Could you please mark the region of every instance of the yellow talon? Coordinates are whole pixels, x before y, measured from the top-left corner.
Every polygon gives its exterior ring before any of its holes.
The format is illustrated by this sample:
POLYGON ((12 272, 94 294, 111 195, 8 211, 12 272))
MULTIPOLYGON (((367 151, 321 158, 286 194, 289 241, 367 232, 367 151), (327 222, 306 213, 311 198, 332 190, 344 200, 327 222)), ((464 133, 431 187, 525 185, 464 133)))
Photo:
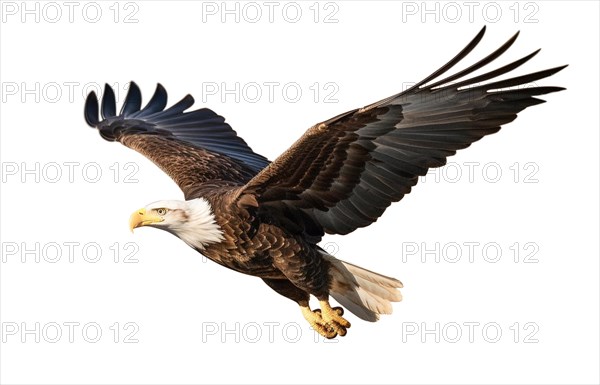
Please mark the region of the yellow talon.
POLYGON ((313 329, 323 336, 329 339, 334 338, 338 335, 343 336, 347 335, 347 329, 351 326, 349 322, 342 317, 344 310, 340 307, 332 308, 327 300, 321 301, 320 302, 322 309, 311 310, 307 302, 300 303, 301 310, 304 317, 309 323, 313 329))

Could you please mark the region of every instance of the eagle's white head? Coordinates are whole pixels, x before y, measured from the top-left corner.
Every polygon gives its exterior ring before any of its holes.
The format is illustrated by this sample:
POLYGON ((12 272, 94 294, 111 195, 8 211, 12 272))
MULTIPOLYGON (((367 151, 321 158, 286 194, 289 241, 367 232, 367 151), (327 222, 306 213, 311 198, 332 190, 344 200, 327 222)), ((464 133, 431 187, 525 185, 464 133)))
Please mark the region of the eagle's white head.
POLYGON ((134 228, 145 226, 150 226, 171 232, 192 247, 203 251, 207 245, 222 241, 224 238, 222 229, 216 222, 210 203, 204 197, 187 201, 168 200, 155 202, 150 204, 145 207, 135 211, 130 218, 130 228, 132 232, 134 228))

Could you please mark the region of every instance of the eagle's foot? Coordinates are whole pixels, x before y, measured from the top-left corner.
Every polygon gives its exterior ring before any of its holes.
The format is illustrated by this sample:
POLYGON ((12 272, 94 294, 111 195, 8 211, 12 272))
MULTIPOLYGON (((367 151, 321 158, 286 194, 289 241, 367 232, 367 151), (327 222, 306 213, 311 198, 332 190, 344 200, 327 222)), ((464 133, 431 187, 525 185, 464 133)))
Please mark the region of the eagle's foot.
POLYGON ((344 310, 340 307, 331 307, 328 300, 320 300, 322 315, 322 319, 326 322, 329 327, 333 328, 338 335, 343 336, 347 335, 347 330, 351 325, 349 321, 342 317, 344 310))
POLYGON ((317 309, 312 311, 308 305, 308 303, 304 304, 301 304, 301 310, 304 317, 309 323, 313 329, 323 336, 329 339, 335 338, 338 335, 335 329, 327 324, 322 317, 321 309, 317 309))
POLYGON ((347 330, 350 326, 350 323, 342 317, 344 310, 340 307, 331 308, 328 301, 321 301, 322 310, 320 309, 311 310, 307 302, 300 304, 303 315, 313 329, 326 338, 330 339, 334 338, 338 335, 343 336, 347 335, 347 330))

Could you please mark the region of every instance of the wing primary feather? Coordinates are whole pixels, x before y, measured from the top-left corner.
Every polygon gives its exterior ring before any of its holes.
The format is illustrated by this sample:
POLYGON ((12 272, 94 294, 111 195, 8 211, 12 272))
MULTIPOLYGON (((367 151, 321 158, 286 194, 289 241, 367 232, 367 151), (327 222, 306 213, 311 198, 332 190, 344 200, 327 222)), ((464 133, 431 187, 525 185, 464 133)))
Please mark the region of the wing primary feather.
POLYGON ((139 88, 136 83, 132 81, 130 83, 128 92, 121 110, 120 115, 127 117, 132 114, 140 110, 141 106, 141 92, 139 88))
POLYGON ((545 78, 554 74, 564 69, 567 65, 556 67, 549 69, 528 74, 503 80, 490 83, 477 87, 470 89, 474 91, 477 90, 484 90, 489 91, 493 89, 498 89, 515 86, 521 85, 545 78))
POLYGON ((428 88, 432 89, 441 86, 454 80, 459 79, 477 70, 490 63, 494 60, 500 56, 510 48, 516 40, 519 35, 519 32, 517 32, 505 43, 500 47, 496 50, 481 60, 465 69, 460 71, 453 75, 434 83, 429 85, 428 88))
POLYGON ((451 87, 449 88, 457 89, 461 87, 470 85, 485 81, 502 75, 511 71, 519 67, 528 61, 539 53, 541 49, 539 49, 524 57, 490 72, 468 79, 462 81, 446 87, 445 88, 451 87))
POLYGON ((155 91, 151 99, 143 109, 139 113, 135 114, 135 118, 139 118, 147 116, 157 112, 163 111, 167 104, 168 95, 164 87, 159 83, 158 83, 155 91))
POLYGON ((406 90, 401 94, 409 93, 425 84, 430 81, 440 76, 449 70, 453 67, 465 57, 476 47, 483 37, 486 30, 486 26, 484 26, 471 42, 452 59, 446 64, 432 74, 427 77, 406 90))
POLYGON ((103 93, 101 110, 102 118, 105 119, 116 116, 116 101, 114 92, 112 88, 107 84, 105 84, 104 93, 103 93))
POLYGON ((88 125, 94 128, 99 124, 99 111, 98 100, 95 92, 93 91, 88 94, 86 99, 84 113, 84 117, 88 125))
POLYGON ((493 92, 494 96, 501 96, 502 101, 527 99, 528 98, 535 95, 542 95, 554 92, 565 90, 565 87, 546 86, 544 87, 538 87, 512 90, 501 92, 493 92))
POLYGON ((159 111, 146 117, 151 120, 155 116, 161 115, 160 116, 161 121, 165 120, 168 118, 173 117, 181 113, 189 108, 193 105, 195 101, 193 97, 188 94, 178 102, 167 109, 163 111, 159 111))
MULTIPOLYGON (((423 85, 432 80, 440 76, 452 68, 472 51, 482 39, 486 30, 486 26, 484 26, 465 48, 462 49, 456 56, 443 66, 433 73, 421 81, 408 88, 407 90, 364 107, 360 110, 366 110, 384 105, 395 99, 419 89, 423 85)), ((326 122, 328 123, 332 120, 326 122)))

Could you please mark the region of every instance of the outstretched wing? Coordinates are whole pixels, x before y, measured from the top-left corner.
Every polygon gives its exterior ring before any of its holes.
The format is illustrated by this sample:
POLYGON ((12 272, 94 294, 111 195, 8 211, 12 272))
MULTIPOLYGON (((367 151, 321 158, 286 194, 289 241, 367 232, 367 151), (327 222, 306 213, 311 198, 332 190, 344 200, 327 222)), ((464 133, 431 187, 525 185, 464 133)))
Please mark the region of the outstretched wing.
POLYGON ((117 141, 141 153, 151 160, 172 178, 183 191, 187 198, 196 191, 199 184, 211 181, 229 182, 240 185, 245 183, 270 163, 266 158, 254 152, 219 115, 209 109, 205 108, 189 112, 183 112, 193 105, 194 99, 190 94, 166 110, 167 94, 162 85, 158 84, 154 95, 143 110, 140 89, 132 81, 119 115, 116 115, 115 93, 107 84, 102 98, 101 113, 103 120, 99 120, 99 107, 97 97, 93 91, 88 95, 85 106, 85 118, 88 125, 97 128, 101 136, 108 141, 117 141))
POLYGON ((560 67, 481 85, 479 83, 495 78, 515 69, 533 57, 539 50, 516 61, 481 75, 466 79, 467 75, 487 65, 507 50, 516 40, 518 33, 494 52, 471 66, 444 79, 435 81, 469 54, 482 38, 486 27, 452 60, 422 81, 405 91, 368 106, 345 113, 312 127, 290 148, 249 182, 239 193, 244 202, 252 202, 265 209, 288 213, 297 209, 308 215, 329 233, 346 234, 375 221, 391 203, 400 200, 430 168, 445 165, 446 158, 485 136, 497 132, 501 126, 515 119, 519 111, 544 101, 533 97, 564 89, 557 87, 523 87, 528 83, 550 76, 565 67, 560 67))

